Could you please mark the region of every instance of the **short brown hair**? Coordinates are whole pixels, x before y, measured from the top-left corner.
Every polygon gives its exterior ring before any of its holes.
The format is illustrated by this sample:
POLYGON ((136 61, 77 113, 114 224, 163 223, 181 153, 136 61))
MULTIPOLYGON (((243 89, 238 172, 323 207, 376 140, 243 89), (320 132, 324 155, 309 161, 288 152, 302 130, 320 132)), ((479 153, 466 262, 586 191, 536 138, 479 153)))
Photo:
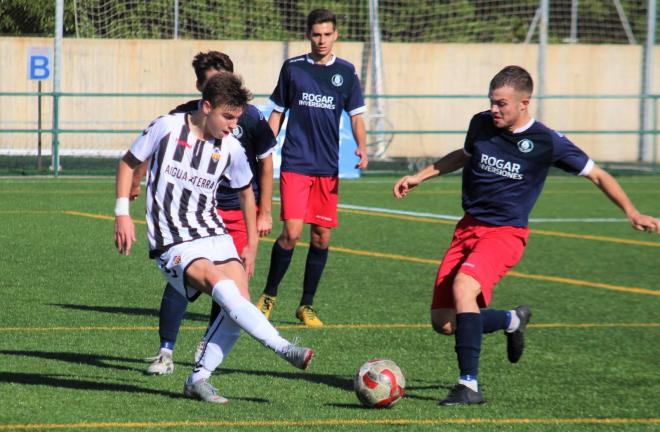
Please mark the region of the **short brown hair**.
POLYGON ((308 14, 306 32, 310 34, 313 25, 318 24, 329 22, 333 23, 333 29, 336 29, 336 18, 333 12, 327 9, 320 8, 313 10, 308 14))
POLYGON ((234 66, 232 61, 228 55, 218 51, 208 51, 207 53, 200 52, 193 58, 192 65, 195 71, 196 76, 199 83, 203 83, 206 78, 205 73, 210 70, 225 71, 233 73, 234 71, 234 66))
POLYGON ((489 92, 491 93, 495 90, 508 85, 518 92, 524 92, 530 95, 533 93, 533 81, 531 76, 523 67, 512 65, 504 68, 494 76, 490 83, 489 92))
POLYGON ((226 106, 234 108, 243 108, 247 105, 248 101, 252 99, 252 93, 245 87, 241 78, 233 73, 225 72, 221 72, 210 78, 206 83, 203 89, 202 94, 203 99, 209 102, 212 108, 216 108, 220 106, 226 106))

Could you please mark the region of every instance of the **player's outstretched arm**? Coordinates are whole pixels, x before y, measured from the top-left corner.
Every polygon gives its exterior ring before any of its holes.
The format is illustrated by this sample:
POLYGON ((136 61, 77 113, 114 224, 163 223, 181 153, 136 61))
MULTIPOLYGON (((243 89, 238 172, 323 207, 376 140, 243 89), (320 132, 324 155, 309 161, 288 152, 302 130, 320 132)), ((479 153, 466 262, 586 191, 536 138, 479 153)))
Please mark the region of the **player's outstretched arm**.
POLYGON ((361 114, 358 114, 351 117, 352 133, 357 144, 357 148, 355 153, 360 159, 358 163, 354 168, 362 169, 366 169, 368 164, 368 158, 366 148, 366 130, 364 121, 361 114))
POLYGON ((651 232, 660 232, 660 220, 654 217, 642 214, 636 209, 627 195, 619 183, 608 173, 597 165, 595 165, 587 176, 614 204, 621 208, 635 230, 651 232))
POLYGON ((278 112, 280 111, 273 110, 269 116, 268 123, 272 131, 274 136, 277 138, 278 135, 284 120, 284 116, 283 112, 278 112))
POLYGON ((254 194, 251 184, 246 186, 238 192, 241 208, 245 222, 247 234, 247 244, 244 248, 241 256, 245 270, 249 278, 253 276, 258 244, 258 237, 256 225, 256 206, 254 194))
POLYGON ((129 151, 120 161, 118 166, 116 178, 116 195, 115 220, 114 241, 117 249, 120 254, 128 255, 136 238, 134 225, 129 212, 129 196, 135 167, 140 163, 129 151))
POLYGON ((259 237, 265 237, 269 235, 272 229, 272 196, 273 174, 273 160, 272 154, 258 161, 258 168, 260 172, 259 184, 260 190, 259 208, 257 218, 257 229, 259 237))
POLYGON ((415 175, 402 177, 396 182, 393 188, 393 194, 398 199, 405 197, 411 190, 426 180, 434 177, 455 171, 463 167, 469 158, 461 148, 448 154, 439 160, 416 173, 415 175))

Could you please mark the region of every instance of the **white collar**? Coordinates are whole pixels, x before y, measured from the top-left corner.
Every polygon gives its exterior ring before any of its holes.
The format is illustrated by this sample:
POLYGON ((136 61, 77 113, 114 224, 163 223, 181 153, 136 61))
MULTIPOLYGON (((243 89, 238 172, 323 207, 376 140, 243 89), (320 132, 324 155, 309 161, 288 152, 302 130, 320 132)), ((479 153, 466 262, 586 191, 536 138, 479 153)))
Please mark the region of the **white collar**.
POLYGON ((535 120, 534 118, 531 118, 525 125, 517 129, 512 132, 514 134, 525 132, 527 130, 534 124, 535 120))
MULTIPOLYGON (((328 66, 332 65, 335 61, 336 60, 336 56, 333 52, 332 57, 327 63, 323 64, 319 64, 319 65, 324 66, 328 66)), ((317 64, 309 54, 307 54, 306 53, 305 58, 308 63, 314 64, 317 64)))

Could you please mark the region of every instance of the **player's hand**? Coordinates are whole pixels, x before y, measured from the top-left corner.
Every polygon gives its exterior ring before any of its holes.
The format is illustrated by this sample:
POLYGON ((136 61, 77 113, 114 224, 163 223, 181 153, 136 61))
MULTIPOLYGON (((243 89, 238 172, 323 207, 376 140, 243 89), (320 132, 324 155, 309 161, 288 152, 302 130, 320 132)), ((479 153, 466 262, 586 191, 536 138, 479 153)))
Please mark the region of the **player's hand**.
POLYGON ((136 240, 134 224, 130 216, 121 215, 123 216, 115 216, 115 226, 114 239, 115 245, 119 253, 125 255, 129 254, 133 244, 136 240))
POLYGON ((640 214, 636 214, 629 218, 631 224, 636 230, 649 232, 650 233, 656 233, 660 232, 660 219, 655 218, 647 215, 640 214))
POLYGON ((356 168, 361 169, 366 169, 368 164, 368 158, 367 154, 366 149, 362 148, 357 148, 355 151, 356 157, 357 155, 360 159, 357 165, 356 163, 355 169, 356 168))
POLYGON ((139 198, 141 187, 140 188, 140 183, 139 180, 136 184, 135 181, 131 186, 129 193, 129 199, 130 201, 134 201, 138 196, 139 198))
POLYGON ((414 176, 404 176, 398 180, 395 184, 393 188, 393 192, 394 196, 398 199, 404 198, 413 188, 417 186, 421 182, 414 176))
POLYGON ((243 249, 241 256, 244 268, 250 280, 254 273, 254 271, 256 258, 257 246, 250 247, 250 245, 246 245, 243 249))
POLYGON ((259 237, 267 237, 271 233, 272 229, 272 216, 270 212, 265 212, 259 211, 257 215, 257 229, 259 237))

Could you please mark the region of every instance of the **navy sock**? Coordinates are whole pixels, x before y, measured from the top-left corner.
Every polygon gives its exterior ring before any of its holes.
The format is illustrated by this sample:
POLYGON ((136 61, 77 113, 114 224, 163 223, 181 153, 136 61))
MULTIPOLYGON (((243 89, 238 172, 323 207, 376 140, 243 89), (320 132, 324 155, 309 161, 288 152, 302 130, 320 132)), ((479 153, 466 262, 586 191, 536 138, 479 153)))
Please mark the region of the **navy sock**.
POLYGON ((186 298, 177 291, 168 283, 163 294, 159 314, 159 332, 161 344, 161 348, 173 349, 176 341, 181 322, 186 310, 188 302, 186 298))
POLYGON ((301 300, 300 305, 312 305, 313 301, 319 282, 327 261, 328 253, 328 249, 323 249, 317 248, 310 244, 306 262, 303 286, 303 294, 301 300))
POLYGON ((281 247, 277 241, 276 241, 273 246, 271 254, 270 268, 268 274, 266 286, 264 290, 264 293, 271 296, 277 296, 278 287, 288 268, 291 261, 294 249, 288 250, 281 247))
POLYGON ((456 315, 456 324, 455 339, 456 343, 455 350, 457 354, 460 372, 460 376, 466 376, 477 377, 478 373, 479 360, 483 326, 482 317, 480 313, 461 313, 456 315))
POLYGON ((221 310, 221 308, 219 304, 212 300, 211 303, 211 308, 208 325, 207 326, 207 331, 212 325, 219 314, 221 310))
POLYGON ((481 309, 481 313, 483 324, 483 333, 491 333, 500 330, 505 330, 508 326, 511 320, 510 312, 505 310, 487 309, 481 309))

